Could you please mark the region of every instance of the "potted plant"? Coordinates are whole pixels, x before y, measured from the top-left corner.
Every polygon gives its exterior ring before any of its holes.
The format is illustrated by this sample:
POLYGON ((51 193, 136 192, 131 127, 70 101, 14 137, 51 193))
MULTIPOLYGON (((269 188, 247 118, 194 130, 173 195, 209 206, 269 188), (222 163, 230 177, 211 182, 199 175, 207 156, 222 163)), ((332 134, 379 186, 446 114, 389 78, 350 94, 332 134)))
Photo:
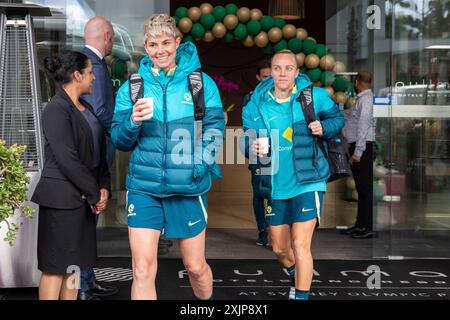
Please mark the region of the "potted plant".
POLYGON ((0 140, 0 228, 7 227, 6 237, 2 240, 9 242, 11 247, 17 236, 19 228, 19 224, 9 222, 8 219, 12 218, 16 214, 16 210, 27 216, 28 218, 32 218, 33 210, 30 206, 23 205, 23 202, 27 200, 27 192, 30 179, 27 175, 21 157, 27 146, 13 145, 7 148, 5 140, 0 140))

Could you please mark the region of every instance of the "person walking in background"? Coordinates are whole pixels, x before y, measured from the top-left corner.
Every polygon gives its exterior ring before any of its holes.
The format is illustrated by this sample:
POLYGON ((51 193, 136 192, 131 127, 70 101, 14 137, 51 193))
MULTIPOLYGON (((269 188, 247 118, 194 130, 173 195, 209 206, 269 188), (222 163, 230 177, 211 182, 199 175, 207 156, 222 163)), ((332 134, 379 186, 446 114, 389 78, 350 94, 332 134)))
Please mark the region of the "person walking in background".
POLYGON ((39 300, 76 300, 78 290, 68 278, 79 277, 77 272, 74 276, 72 267, 79 268, 92 267, 97 259, 95 216, 105 210, 110 195, 110 176, 106 159, 106 142, 104 130, 92 107, 79 96, 92 93, 92 84, 95 78, 91 61, 81 52, 69 52, 56 58, 46 58, 44 62, 45 68, 52 73, 60 86, 56 94, 46 106, 42 115, 42 125, 45 142, 45 161, 40 180, 30 200, 39 205, 38 248, 38 267, 42 272, 39 288, 39 300))
MULTIPOLYGON (((104 58, 112 53, 112 49, 114 44, 114 31, 111 22, 101 16, 96 16, 87 22, 84 30, 85 46, 82 52, 89 58, 92 63, 95 79, 91 93, 82 95, 82 98, 92 106, 106 134, 107 146, 107 157, 108 167, 111 168, 114 160, 115 149, 111 142, 110 136, 111 124, 114 111, 114 89, 105 60, 104 58)), ((97 297, 106 297, 114 294, 118 291, 116 287, 102 285, 97 282, 94 271, 91 266, 81 271, 80 289, 78 299, 83 300, 101 299, 97 297)))
MULTIPOLYGON (((255 164, 249 164, 249 169, 251 172, 251 179, 253 195, 253 210, 258 230, 258 237, 255 244, 262 246, 269 246, 268 235, 268 230, 266 221, 265 216, 265 200, 260 191, 259 186, 261 181, 260 176, 260 171, 255 164)), ((260 82, 271 75, 271 70, 269 61, 265 61, 257 67, 256 79, 260 82)), ((244 95, 243 104, 243 108, 247 105, 250 100, 253 91, 244 95)))
POLYGON ((180 44, 181 40, 177 33, 175 19, 165 14, 154 14, 144 23, 144 47, 148 55, 142 59, 138 74, 143 78, 143 98, 132 102, 129 82, 124 83, 118 92, 111 134, 113 143, 120 151, 132 151, 126 185, 127 191, 126 210, 132 259, 133 278, 131 299, 157 299, 155 281, 157 270, 157 249, 160 236, 178 239, 181 255, 196 299, 204 300, 213 299, 212 272, 205 258, 205 242, 207 218, 207 194, 212 184, 212 174, 221 174, 215 158, 223 142, 225 124, 221 100, 217 86, 211 78, 203 73, 195 75, 197 80, 203 83, 204 106, 202 119, 197 119, 193 96, 189 87, 189 75, 201 68, 196 46, 191 42, 180 44))
POLYGON ((279 261, 291 277, 291 286, 290 298, 298 300, 308 300, 313 276, 313 259, 311 251, 311 243, 314 230, 319 224, 322 211, 323 196, 327 189, 326 182, 330 174, 328 161, 319 148, 314 149, 315 137, 330 139, 339 134, 344 125, 345 120, 338 107, 330 98, 326 90, 313 86, 310 80, 305 74, 300 74, 295 54, 289 50, 282 50, 273 56, 271 63, 272 76, 259 84, 243 112, 243 129, 250 138, 246 153, 251 153, 267 161, 258 161, 258 165, 261 170, 261 190, 269 200, 266 215, 273 250, 279 261), (302 110, 302 106, 298 99, 310 88, 317 120, 307 125, 302 110))
POLYGON ((350 150, 352 165, 352 171, 358 196, 357 218, 354 226, 342 231, 343 234, 348 235, 355 239, 362 239, 371 238, 376 234, 373 230, 373 168, 374 154, 373 145, 375 141, 375 120, 373 116, 373 94, 371 89, 372 83, 372 76, 370 72, 366 70, 361 70, 356 77, 356 88, 358 93, 355 106, 348 111, 345 129, 345 134, 350 146, 350 150))

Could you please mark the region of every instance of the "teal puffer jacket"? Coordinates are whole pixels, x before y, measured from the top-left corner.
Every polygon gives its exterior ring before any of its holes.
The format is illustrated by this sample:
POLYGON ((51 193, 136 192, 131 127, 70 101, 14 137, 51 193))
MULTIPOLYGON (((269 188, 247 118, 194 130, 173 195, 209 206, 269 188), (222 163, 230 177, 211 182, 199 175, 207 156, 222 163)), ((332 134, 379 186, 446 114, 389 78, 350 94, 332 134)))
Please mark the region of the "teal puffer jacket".
MULTIPOLYGON (((313 155, 315 151, 313 136, 305 121, 300 103, 297 99, 305 88, 311 85, 311 82, 307 76, 300 73, 296 80, 296 84, 297 92, 294 96, 295 101, 292 106, 293 118, 293 151, 296 179, 298 184, 305 184, 323 181, 327 180, 330 174, 327 160, 320 149, 317 150, 318 156, 316 165, 313 165, 313 155)), ((278 103, 269 92, 273 90, 274 84, 272 77, 268 77, 258 85, 253 94, 250 101, 243 110, 243 125, 246 136, 250 137, 245 146, 243 142, 242 144, 248 157, 249 153, 249 147, 252 143, 252 137, 271 136, 266 134, 270 131, 268 116, 264 113, 264 109, 270 108, 271 105, 278 103), (250 133, 250 130, 257 134, 250 133)), ((316 117, 321 123, 324 133, 321 139, 329 139, 338 135, 341 131, 345 124, 345 119, 338 106, 329 97, 328 92, 324 89, 317 87, 313 87, 313 98, 316 117)), ((273 174, 262 176, 260 190, 267 197, 271 197, 272 191, 273 174)), ((263 163, 257 163, 260 168, 268 167, 272 166, 270 162, 263 163)))
POLYGON ((115 147, 122 151, 132 151, 129 164, 129 169, 126 181, 127 190, 145 193, 158 197, 166 197, 175 195, 194 196, 203 194, 211 188, 211 174, 220 175, 220 169, 215 162, 215 158, 223 142, 223 136, 225 124, 220 95, 216 85, 210 77, 203 73, 204 93, 206 109, 201 129, 202 139, 196 141, 194 133, 194 107, 191 93, 188 86, 188 75, 200 67, 200 63, 195 45, 189 42, 180 45, 177 51, 176 62, 177 66, 173 74, 164 75, 161 70, 153 68, 153 64, 149 57, 143 58, 138 72, 144 79, 144 97, 154 97, 154 111, 153 118, 138 125, 134 124, 131 120, 133 104, 130 98, 128 81, 124 83, 118 91, 111 131, 111 138, 115 147))

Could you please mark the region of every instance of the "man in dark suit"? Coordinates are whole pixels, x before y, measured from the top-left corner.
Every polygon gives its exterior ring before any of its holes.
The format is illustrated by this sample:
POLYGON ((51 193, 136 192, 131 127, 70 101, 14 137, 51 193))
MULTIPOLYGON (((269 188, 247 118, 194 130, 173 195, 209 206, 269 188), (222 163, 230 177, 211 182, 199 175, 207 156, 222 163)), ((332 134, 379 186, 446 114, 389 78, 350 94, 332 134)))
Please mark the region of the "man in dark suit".
MULTIPOLYGON (((115 150, 110 139, 110 131, 112 119, 114 112, 114 89, 104 57, 111 54, 114 42, 114 30, 111 22, 104 18, 98 16, 91 19, 86 23, 84 31, 85 35, 85 47, 82 51, 92 62, 95 79, 93 83, 93 89, 91 94, 82 96, 93 108, 104 129, 107 134, 107 155, 106 157, 108 165, 111 168, 114 158, 115 150)), ((80 287, 78 299, 83 300, 97 300, 101 297, 109 296, 117 293, 117 288, 109 286, 101 285, 97 283, 93 269, 89 267, 81 271, 80 287)))

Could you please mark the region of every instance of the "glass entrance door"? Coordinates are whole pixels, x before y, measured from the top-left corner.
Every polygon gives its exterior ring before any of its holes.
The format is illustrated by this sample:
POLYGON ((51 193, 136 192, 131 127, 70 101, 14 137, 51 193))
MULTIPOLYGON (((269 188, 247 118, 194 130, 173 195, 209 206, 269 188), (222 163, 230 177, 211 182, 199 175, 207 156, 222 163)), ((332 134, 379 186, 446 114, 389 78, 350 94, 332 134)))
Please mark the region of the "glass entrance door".
MULTIPOLYGON (((337 62, 335 71, 349 78, 363 68, 373 72, 373 92, 377 98, 372 109, 376 119, 376 160, 374 164, 374 227, 379 236, 371 241, 373 258, 450 258, 450 55, 450 0, 337 0, 327 2, 327 46, 337 62)), ((353 208, 352 203, 346 202, 345 210, 336 210, 336 220, 343 220, 353 208)), ((353 216, 345 222, 349 225, 354 222, 353 216)))
MULTIPOLYGON (((374 114, 377 118, 378 153, 374 171, 376 229, 380 230, 380 237, 374 243, 374 256, 396 258, 450 258, 450 155, 450 0, 434 0, 404 1, 379 1, 386 13, 386 23, 384 32, 374 31, 374 48, 381 48, 375 53, 374 70, 388 70, 384 76, 390 85, 384 88, 380 87, 375 94, 381 97, 381 101, 387 97, 391 100, 391 105, 374 105, 374 114), (383 50, 388 45, 389 51, 383 50)), ((379 84, 384 79, 375 76, 379 84)))

